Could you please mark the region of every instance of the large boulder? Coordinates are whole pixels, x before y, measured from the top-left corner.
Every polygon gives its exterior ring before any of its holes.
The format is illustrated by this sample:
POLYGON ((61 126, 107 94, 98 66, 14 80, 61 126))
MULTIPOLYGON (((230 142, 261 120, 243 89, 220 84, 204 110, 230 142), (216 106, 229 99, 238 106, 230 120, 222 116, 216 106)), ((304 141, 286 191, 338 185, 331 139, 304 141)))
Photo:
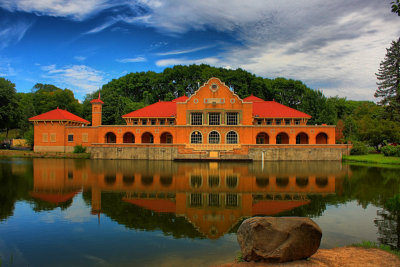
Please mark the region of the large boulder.
POLYGON ((242 253, 244 260, 249 261, 284 262, 305 259, 314 254, 319 248, 322 232, 318 225, 309 218, 293 217, 253 217, 244 221, 239 228, 237 233, 237 237, 242 253))

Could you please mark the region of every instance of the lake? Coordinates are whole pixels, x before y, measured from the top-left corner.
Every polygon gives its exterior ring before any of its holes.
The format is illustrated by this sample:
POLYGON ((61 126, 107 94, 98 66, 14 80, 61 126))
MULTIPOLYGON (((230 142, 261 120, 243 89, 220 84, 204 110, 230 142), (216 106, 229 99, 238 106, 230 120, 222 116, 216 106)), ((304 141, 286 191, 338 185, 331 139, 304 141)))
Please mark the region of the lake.
POLYGON ((400 193, 400 169, 350 165, 339 162, 283 162, 221 163, 213 162, 189 163, 164 161, 35 159, 1 158, 0 163, 0 266, 204 266, 233 261, 240 249, 236 239, 236 231, 243 220, 252 216, 306 216, 312 218, 321 228, 323 233, 321 249, 347 245, 365 240, 369 240, 399 248, 400 222, 399 217, 384 209, 384 203, 395 195, 400 193))

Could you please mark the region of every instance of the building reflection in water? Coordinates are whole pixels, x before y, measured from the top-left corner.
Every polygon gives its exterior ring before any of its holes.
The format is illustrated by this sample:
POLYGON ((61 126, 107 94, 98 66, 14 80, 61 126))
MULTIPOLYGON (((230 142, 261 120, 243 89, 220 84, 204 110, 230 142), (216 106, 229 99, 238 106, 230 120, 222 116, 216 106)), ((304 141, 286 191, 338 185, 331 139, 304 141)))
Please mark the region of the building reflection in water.
POLYGON ((345 176, 349 176, 349 170, 339 162, 267 162, 262 165, 258 163, 187 163, 165 162, 139 161, 84 160, 34 159, 34 190, 30 193, 33 198, 57 204, 69 201, 80 191, 91 191, 92 214, 98 214, 102 213, 102 193, 111 192, 122 193, 122 201, 159 213, 172 213, 178 216, 183 216, 200 232, 208 238, 215 239, 223 235, 244 218, 256 215, 275 215, 310 203, 308 196, 315 195, 342 194, 342 181, 345 176))

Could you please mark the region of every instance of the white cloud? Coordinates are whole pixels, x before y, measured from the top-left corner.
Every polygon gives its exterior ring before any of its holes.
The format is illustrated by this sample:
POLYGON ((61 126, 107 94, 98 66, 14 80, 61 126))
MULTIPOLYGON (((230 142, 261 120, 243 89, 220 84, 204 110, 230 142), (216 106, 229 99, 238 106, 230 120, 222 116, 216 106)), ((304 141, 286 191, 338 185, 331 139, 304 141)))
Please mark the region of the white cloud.
POLYGON ((82 56, 76 56, 73 58, 77 61, 81 62, 86 60, 86 57, 82 56))
POLYGON ((210 45, 206 46, 203 46, 195 48, 189 49, 177 50, 164 52, 156 53, 156 55, 163 56, 175 55, 186 54, 195 52, 203 50, 208 49, 215 46, 216 45, 210 45))
POLYGON ((118 59, 115 61, 122 63, 129 63, 142 62, 147 61, 147 59, 143 57, 137 57, 133 58, 128 58, 118 59))
POLYGON ((218 65, 221 63, 220 62, 217 58, 211 57, 206 57, 208 58, 196 59, 176 58, 167 59, 159 60, 156 63, 157 66, 162 67, 177 65, 181 65, 200 64, 218 65))
POLYGON ((30 28, 31 24, 23 20, 16 21, 14 22, 10 22, 6 20, 2 20, 1 22, 0 20, 0 50, 10 45, 11 44, 18 43, 24 36, 27 30, 30 28))
POLYGON ((100 11, 115 5, 110 3, 110 1, 106 0, 37 0, 2 0, 0 3, 0 7, 4 8, 10 11, 21 11, 31 13, 35 13, 38 15, 42 15, 62 17, 70 17, 76 20, 82 20, 100 11))
POLYGON ((49 79, 55 82, 60 86, 65 87, 72 89, 80 95, 86 94, 98 89, 104 82, 104 76, 103 72, 94 69, 88 66, 84 65, 70 65, 62 67, 58 67, 54 64, 41 67, 41 70, 46 73, 41 76, 44 78, 49 79))

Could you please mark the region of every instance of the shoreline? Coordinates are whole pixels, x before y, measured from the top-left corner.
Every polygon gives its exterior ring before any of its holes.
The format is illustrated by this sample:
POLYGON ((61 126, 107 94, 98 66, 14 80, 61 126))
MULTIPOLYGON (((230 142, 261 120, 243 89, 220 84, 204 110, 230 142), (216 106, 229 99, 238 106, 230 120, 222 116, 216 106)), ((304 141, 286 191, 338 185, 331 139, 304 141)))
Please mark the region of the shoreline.
POLYGON ((35 152, 31 150, 0 150, 0 157, 17 158, 49 158, 70 159, 90 159, 90 153, 75 153, 53 152, 35 152))

